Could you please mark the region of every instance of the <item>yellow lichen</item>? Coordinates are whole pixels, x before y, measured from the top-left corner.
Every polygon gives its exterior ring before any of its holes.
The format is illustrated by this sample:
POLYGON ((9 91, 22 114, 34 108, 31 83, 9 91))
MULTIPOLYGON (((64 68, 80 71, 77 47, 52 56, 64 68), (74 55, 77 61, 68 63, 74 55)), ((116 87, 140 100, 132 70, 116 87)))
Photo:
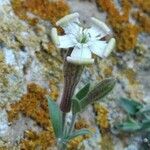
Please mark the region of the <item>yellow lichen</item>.
POLYGON ((108 113, 109 113, 107 108, 103 105, 98 103, 97 102, 94 106, 95 110, 97 115, 96 116, 97 123, 100 127, 100 128, 102 131, 108 129, 109 128, 108 113))
POLYGON ((40 17, 42 19, 49 21, 54 25, 55 25, 55 22, 61 18, 69 13, 69 7, 67 3, 63 0, 55 1, 57 2, 46 0, 13 0, 12 2, 12 6, 15 13, 19 18, 25 20, 29 22, 29 24, 34 25, 39 21, 38 17, 40 17), (31 14, 35 15, 34 18, 31 14))

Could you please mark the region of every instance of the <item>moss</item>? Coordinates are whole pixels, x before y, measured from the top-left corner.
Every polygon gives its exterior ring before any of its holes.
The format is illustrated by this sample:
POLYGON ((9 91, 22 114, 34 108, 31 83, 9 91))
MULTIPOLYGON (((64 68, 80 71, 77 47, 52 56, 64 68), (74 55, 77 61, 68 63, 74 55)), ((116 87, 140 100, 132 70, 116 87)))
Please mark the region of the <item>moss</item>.
POLYGON ((55 22, 61 18, 69 13, 69 7, 67 3, 63 0, 60 0, 55 2, 51 2, 48 0, 22 0, 24 1, 18 0, 13 0, 12 3, 12 7, 16 15, 21 19, 28 21, 29 24, 34 25, 39 21, 38 17, 40 17, 42 19, 49 21, 54 25, 55 25, 55 22), (35 17, 34 18, 29 17, 28 13, 31 13, 35 15, 35 17))

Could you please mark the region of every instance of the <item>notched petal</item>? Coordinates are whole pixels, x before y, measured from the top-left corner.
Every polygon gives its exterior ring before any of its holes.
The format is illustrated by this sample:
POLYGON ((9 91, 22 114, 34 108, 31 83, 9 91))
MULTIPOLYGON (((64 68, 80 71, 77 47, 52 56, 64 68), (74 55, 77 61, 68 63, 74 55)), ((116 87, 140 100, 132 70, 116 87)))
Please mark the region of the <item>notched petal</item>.
POLYGON ((76 46, 75 45, 74 40, 73 42, 73 37, 70 35, 62 35, 64 36, 59 36, 59 42, 60 40, 59 44, 60 43, 58 47, 61 48, 67 49, 68 48, 76 46))
POLYGON ((78 13, 75 13, 65 16, 58 21, 56 23, 57 26, 66 26, 71 20, 75 20, 74 19, 79 17, 79 14, 78 13))
POLYGON ((79 65, 86 65, 93 64, 94 63, 94 59, 90 59, 86 58, 83 59, 75 58, 68 56, 67 59, 68 62, 71 63, 79 65))
POLYGON ((91 19, 94 24, 98 26, 106 33, 110 33, 111 31, 107 25, 103 22, 93 17, 91 19))
POLYGON ((59 38, 57 33, 57 29, 56 28, 52 28, 51 33, 51 38, 53 43, 57 46, 59 46, 60 42, 59 44, 59 38))
POLYGON ((103 54, 104 57, 107 57, 112 51, 115 47, 116 43, 116 42, 115 38, 111 38, 108 43, 106 48, 103 54))

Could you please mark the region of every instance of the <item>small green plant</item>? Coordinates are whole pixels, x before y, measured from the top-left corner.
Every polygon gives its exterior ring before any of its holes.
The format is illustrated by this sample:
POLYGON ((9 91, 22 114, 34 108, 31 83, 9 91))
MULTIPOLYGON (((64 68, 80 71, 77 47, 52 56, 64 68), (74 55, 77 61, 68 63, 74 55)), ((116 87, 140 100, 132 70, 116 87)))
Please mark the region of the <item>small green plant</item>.
POLYGON ((61 51, 65 49, 64 64, 63 70, 64 78, 64 86, 60 104, 60 106, 55 102, 49 97, 47 97, 48 103, 49 112, 54 131, 57 140, 57 144, 58 150, 66 150, 68 141, 78 136, 89 134, 92 134, 93 132, 87 129, 75 130, 74 125, 78 114, 85 110, 87 106, 95 102, 96 101, 100 100, 105 96, 112 90, 115 85, 116 80, 113 78, 105 79, 97 84, 88 83, 81 89, 75 94, 76 87, 80 80, 85 65, 89 65, 94 63, 94 59, 92 57, 92 53, 93 53, 102 58, 106 58, 110 54, 113 49, 115 45, 115 39, 110 37, 109 41, 104 40, 106 36, 110 35, 110 30, 105 23, 102 22, 95 18, 92 18, 93 26, 89 28, 86 28, 82 26, 79 20, 79 13, 73 13, 75 14, 68 15, 59 20, 56 25, 61 27, 64 31, 65 35, 57 36, 57 29, 53 28, 51 32, 51 37, 53 42, 57 48, 61 48, 61 51), (72 117, 69 124, 66 117, 69 112, 71 112, 72 117))
POLYGON ((87 129, 75 130, 74 128, 75 120, 78 114, 85 110, 87 106, 95 102, 100 100, 110 92, 113 88, 115 84, 115 80, 113 79, 106 79, 97 84, 92 86, 90 83, 87 84, 74 95, 71 100, 72 104, 71 107, 72 116, 71 123, 69 124, 67 124, 65 120, 65 116, 66 114, 62 112, 57 104, 49 97, 47 97, 48 101, 48 105, 49 111, 50 116, 54 131, 55 135, 57 139, 58 148, 61 149, 65 150, 67 142, 75 137, 87 134, 93 134, 93 132, 87 129))
POLYGON ((121 132, 150 132, 150 105, 141 103, 134 100, 125 98, 121 98, 119 102, 119 104, 124 110, 127 114, 127 116, 125 120, 124 120, 120 123, 116 125, 115 126, 116 129, 121 132))

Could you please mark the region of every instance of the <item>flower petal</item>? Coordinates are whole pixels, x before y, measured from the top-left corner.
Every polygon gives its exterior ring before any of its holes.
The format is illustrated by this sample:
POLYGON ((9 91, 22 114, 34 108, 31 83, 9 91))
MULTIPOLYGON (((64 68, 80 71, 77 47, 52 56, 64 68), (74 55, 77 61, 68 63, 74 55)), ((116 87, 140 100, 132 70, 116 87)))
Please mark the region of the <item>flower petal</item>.
POLYGON ((76 64, 81 64, 79 65, 84 64, 92 64, 94 63, 94 59, 91 58, 92 56, 90 49, 86 46, 88 45, 80 45, 76 46, 73 50, 70 57, 69 55, 67 58, 67 60, 68 62, 76 64))
POLYGON ((109 41, 103 54, 104 57, 107 57, 112 51, 115 47, 116 43, 116 42, 115 38, 111 38, 109 41))
POLYGON ((72 21, 73 20, 74 20, 78 19, 79 15, 78 13, 72 13, 74 14, 67 15, 62 18, 56 22, 56 25, 59 26, 63 27, 68 25, 68 23, 72 21))
POLYGON ((73 36, 69 35, 65 35, 63 36, 59 36, 59 43, 58 48, 65 48, 63 49, 73 47, 75 46, 75 44, 73 40, 74 39, 73 36))
POLYGON ((96 40, 97 41, 94 41, 89 44, 88 44, 91 51, 95 54, 102 58, 103 58, 103 56, 105 49, 107 45, 108 44, 104 41, 100 41, 96 40))
POLYGON ((102 30, 106 33, 109 33, 111 31, 107 25, 103 22, 93 17, 91 19, 94 24, 96 25, 102 30))
POLYGON ((81 46, 76 46, 73 50, 71 54, 71 57, 74 58, 82 60, 82 59, 86 58, 87 60, 87 58, 90 59, 91 59, 92 55, 90 50, 87 46, 79 45, 81 46))
POLYGON ((91 25, 93 26, 89 29, 88 30, 88 31, 92 38, 93 37, 97 37, 99 39, 105 36, 110 33, 110 30, 107 25, 103 22, 102 22, 99 20, 93 17, 91 19, 94 24, 95 25, 91 25))
POLYGON ((56 28, 52 28, 51 33, 51 38, 53 43, 57 46, 59 45, 59 38, 57 33, 57 29, 56 28))
POLYGON ((78 13, 75 13, 68 15, 64 17, 58 21, 56 23, 57 26, 61 26, 64 30, 66 34, 70 34, 77 35, 77 34, 80 30, 80 28, 81 28, 79 24, 80 24, 79 18, 79 14, 78 13))
POLYGON ((73 58, 69 56, 68 55, 67 60, 68 62, 79 65, 84 65, 93 64, 94 63, 94 59, 90 59, 86 58, 88 59, 84 58, 84 59, 73 58))

